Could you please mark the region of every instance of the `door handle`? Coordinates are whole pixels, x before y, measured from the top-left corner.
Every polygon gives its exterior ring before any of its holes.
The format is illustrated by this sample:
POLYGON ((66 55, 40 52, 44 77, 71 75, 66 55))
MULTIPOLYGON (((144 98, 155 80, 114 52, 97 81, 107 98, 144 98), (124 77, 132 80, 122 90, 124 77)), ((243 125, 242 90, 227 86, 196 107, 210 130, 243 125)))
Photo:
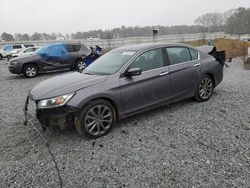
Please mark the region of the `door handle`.
POLYGON ((165 71, 167 72, 163 72, 158 75, 161 76, 169 74, 169 72, 165 71))
POLYGON ((197 67, 201 65, 201 63, 197 63, 193 65, 193 67, 197 67))

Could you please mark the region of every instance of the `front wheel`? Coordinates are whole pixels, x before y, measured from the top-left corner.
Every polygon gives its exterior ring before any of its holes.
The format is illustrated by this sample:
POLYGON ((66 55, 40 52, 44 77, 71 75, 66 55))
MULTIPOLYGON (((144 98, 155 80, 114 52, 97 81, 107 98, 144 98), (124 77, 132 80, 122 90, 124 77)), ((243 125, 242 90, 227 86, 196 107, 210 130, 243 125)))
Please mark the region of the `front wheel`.
POLYGON ((101 100, 97 100, 89 102, 87 106, 84 109, 78 118, 76 118, 76 122, 75 123, 77 131, 82 135, 86 135, 92 138, 97 138, 106 135, 112 128, 116 121, 116 115, 115 110, 112 104, 109 102, 105 100, 99 99, 101 100))
POLYGON ((11 55, 7 55, 6 57, 8 62, 12 57, 11 55))
POLYGON ((3 58, 2 54, 0 54, 0 60, 4 59, 3 58))
POLYGON ((29 78, 33 78, 33 77, 37 76, 38 72, 38 70, 36 66, 31 64, 29 65, 25 65, 24 70, 23 68, 24 74, 25 76, 29 78))
POLYGON ((214 83, 212 77, 208 75, 204 75, 198 85, 195 92, 195 96, 194 94, 196 100, 200 102, 203 102, 209 100, 212 95, 214 87, 214 83))

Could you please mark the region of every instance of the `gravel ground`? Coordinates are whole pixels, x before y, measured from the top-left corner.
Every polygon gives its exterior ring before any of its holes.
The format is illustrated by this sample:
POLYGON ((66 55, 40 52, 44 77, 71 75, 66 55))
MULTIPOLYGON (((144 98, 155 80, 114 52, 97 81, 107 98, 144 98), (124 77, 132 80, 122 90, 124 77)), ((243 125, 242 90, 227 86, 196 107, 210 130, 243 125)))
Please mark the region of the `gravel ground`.
POLYGON ((95 140, 91 140, 80 137, 74 128, 69 128, 63 131, 55 129, 45 133, 50 143, 49 149, 41 140, 34 131, 22 124, 22 110, 27 92, 37 83, 60 73, 45 74, 33 79, 27 79, 23 77, 10 74, 7 68, 7 62, 0 61, 0 188, 11 187, 250 187, 250 71, 244 70, 242 60, 234 59, 229 68, 225 68, 225 74, 223 82, 215 89, 214 94, 208 102, 198 103, 190 99, 186 100, 123 120, 106 136, 95 140))

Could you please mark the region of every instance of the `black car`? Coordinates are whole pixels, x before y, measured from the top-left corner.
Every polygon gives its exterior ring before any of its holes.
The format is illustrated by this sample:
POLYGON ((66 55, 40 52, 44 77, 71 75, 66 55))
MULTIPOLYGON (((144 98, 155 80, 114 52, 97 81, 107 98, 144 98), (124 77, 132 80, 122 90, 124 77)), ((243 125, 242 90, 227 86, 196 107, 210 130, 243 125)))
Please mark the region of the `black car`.
POLYGON ((26 77, 31 78, 35 77, 38 73, 52 71, 56 70, 75 69, 81 69, 82 65, 82 57, 90 54, 90 49, 83 44, 79 43, 58 43, 56 44, 52 44, 40 49, 34 55, 30 56, 24 56, 11 59, 9 63, 9 71, 14 74, 24 74, 26 77))
MULTIPOLYGON (((143 44, 115 49, 103 55, 87 67, 82 73, 78 72, 70 73, 62 75, 43 81, 31 90, 27 99, 25 109, 29 110, 32 106, 36 107, 35 115, 43 126, 57 126, 64 128, 66 125, 75 124, 76 128, 80 134, 85 134, 92 137, 99 137, 104 135, 110 131, 116 120, 159 106, 187 98, 192 97, 201 102, 209 100, 212 95, 214 88, 223 80, 223 71, 225 55, 224 50, 219 53, 213 47, 206 51, 205 53, 188 45, 178 44, 143 44), (207 54, 214 49, 213 55, 207 54)), ((27 111, 25 112, 26 122, 28 122, 27 111)))

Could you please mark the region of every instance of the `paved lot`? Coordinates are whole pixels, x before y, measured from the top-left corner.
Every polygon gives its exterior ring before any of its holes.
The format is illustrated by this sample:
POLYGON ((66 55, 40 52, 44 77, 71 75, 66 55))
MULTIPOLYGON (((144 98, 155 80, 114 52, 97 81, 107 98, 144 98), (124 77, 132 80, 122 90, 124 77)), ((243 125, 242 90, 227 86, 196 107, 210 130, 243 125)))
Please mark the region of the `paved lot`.
POLYGON ((50 145, 48 149, 35 132, 28 127, 23 126, 21 116, 25 98, 29 89, 39 82, 60 73, 45 74, 33 79, 27 79, 22 76, 11 75, 7 69, 7 62, 0 61, 0 187, 129 187, 250 187, 250 71, 244 70, 240 59, 234 59, 229 68, 225 68, 224 82, 215 89, 212 99, 204 103, 198 103, 190 99, 145 113, 122 121, 106 136, 95 140, 91 140, 80 137, 74 128, 69 128, 63 131, 51 130, 45 134, 49 139, 50 145))

